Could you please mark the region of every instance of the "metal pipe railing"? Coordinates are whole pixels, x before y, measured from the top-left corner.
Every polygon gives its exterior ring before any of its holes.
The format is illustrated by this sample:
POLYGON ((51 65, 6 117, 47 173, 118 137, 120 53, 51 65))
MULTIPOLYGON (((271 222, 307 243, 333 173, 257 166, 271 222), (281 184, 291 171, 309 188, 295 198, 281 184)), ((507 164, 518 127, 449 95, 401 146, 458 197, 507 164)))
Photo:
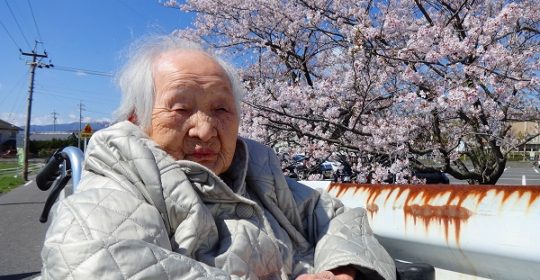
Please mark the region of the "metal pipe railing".
POLYGON ((321 188, 341 200, 347 207, 365 207, 369 214, 370 225, 381 243, 394 258, 415 262, 424 262, 440 268, 467 274, 496 279, 537 279, 540 274, 540 243, 537 238, 540 234, 540 186, 514 186, 492 185, 488 186, 468 185, 385 185, 302 181, 302 183, 315 188, 321 188))

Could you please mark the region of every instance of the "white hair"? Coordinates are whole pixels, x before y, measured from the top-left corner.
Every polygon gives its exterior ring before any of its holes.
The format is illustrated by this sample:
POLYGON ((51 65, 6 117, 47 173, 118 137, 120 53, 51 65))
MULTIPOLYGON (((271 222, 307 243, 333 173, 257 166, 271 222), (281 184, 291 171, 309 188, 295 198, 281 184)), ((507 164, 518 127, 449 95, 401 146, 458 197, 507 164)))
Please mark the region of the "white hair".
POLYGON ((203 49, 202 46, 194 42, 182 38, 174 34, 168 35, 155 35, 145 37, 135 42, 128 50, 127 61, 117 75, 117 82, 120 88, 122 95, 122 99, 120 105, 115 112, 116 122, 127 120, 134 115, 136 116, 136 124, 145 130, 151 127, 151 117, 154 104, 154 91, 153 66, 157 57, 166 52, 174 50, 191 50, 202 51, 214 59, 224 70, 228 78, 231 85, 237 111, 240 115, 240 105, 243 95, 243 89, 235 69, 227 63, 207 50, 203 49))

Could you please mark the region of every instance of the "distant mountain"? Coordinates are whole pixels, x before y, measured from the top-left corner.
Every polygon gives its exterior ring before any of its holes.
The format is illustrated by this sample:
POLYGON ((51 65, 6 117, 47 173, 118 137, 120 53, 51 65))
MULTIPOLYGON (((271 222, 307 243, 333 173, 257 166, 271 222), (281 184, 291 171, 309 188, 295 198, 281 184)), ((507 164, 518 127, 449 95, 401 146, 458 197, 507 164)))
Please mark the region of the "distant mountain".
MULTIPOLYGON (((56 132, 79 132, 79 122, 74 122, 72 123, 63 124, 59 124, 53 125, 54 124, 44 125, 31 125, 31 132, 51 132, 55 131, 56 132)), ((96 131, 106 127, 110 126, 110 122, 93 122, 89 123, 93 130, 96 131)), ((83 129, 87 123, 81 123, 81 129, 83 129)), ((24 126, 20 127, 24 130, 24 126)))

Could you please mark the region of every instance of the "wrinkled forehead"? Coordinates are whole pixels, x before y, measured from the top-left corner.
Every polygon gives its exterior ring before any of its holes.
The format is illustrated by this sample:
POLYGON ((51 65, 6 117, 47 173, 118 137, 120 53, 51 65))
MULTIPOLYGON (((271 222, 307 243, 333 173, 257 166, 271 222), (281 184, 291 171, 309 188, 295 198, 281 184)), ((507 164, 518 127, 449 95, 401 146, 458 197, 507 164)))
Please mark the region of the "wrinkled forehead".
POLYGON ((160 54, 155 60, 153 67, 154 76, 157 78, 161 75, 181 75, 186 77, 199 78, 201 79, 210 78, 214 80, 221 79, 226 84, 230 86, 230 81, 225 70, 215 58, 202 51, 196 50, 172 50, 160 54))

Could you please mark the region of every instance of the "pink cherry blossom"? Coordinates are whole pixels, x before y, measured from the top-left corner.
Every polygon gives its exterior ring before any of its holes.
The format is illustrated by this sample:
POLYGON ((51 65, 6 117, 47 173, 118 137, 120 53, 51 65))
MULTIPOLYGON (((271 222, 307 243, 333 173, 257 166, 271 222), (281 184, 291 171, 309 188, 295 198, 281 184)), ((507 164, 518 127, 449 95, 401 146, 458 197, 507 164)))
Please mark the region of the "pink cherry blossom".
POLYGON ((365 176, 372 173, 373 181, 384 182, 391 176, 399 183, 416 180, 408 169, 419 162, 426 168, 443 171, 472 183, 495 183, 504 169, 508 153, 536 135, 517 139, 509 132, 514 120, 540 121, 540 5, 534 0, 513 1, 495 0, 416 1, 412 0, 365 1, 338 0, 334 1, 268 1, 264 0, 242 1, 188 0, 182 3, 170 0, 165 5, 196 13, 195 27, 177 33, 210 45, 236 63, 246 84, 246 96, 242 106, 243 112, 242 134, 271 145, 284 145, 313 159, 308 164, 315 169, 320 161, 342 152, 354 152, 358 160, 352 163, 355 170, 365 176), (377 155, 385 155, 389 163, 377 162, 377 155))

